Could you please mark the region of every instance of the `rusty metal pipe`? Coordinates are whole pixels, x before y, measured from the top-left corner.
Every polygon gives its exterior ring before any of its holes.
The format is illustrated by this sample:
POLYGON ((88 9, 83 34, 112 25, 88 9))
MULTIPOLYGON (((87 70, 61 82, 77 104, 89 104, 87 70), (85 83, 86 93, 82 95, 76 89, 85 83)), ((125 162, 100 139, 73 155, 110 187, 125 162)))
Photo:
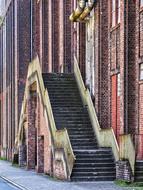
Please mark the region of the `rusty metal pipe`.
POLYGON ((72 22, 76 22, 77 20, 80 16, 84 10, 86 5, 86 0, 79 0, 79 2, 78 2, 76 10, 74 10, 72 14, 71 14, 69 18, 72 22))
POLYGON ((84 20, 86 18, 93 8, 95 3, 95 0, 88 0, 88 4, 84 9, 84 11, 80 14, 79 19, 80 20, 84 20))

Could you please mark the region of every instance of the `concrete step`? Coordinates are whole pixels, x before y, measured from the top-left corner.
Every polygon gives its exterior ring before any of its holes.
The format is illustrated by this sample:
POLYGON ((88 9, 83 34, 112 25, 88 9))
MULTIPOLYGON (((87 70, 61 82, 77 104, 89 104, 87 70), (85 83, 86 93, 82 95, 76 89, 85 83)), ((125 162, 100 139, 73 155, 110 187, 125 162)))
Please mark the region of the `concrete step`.
POLYGON ((78 181, 76 182, 80 181, 84 182, 89 181, 114 181, 115 179, 115 175, 111 176, 88 176, 82 177, 84 176, 77 176, 79 177, 76 176, 71 178, 72 181, 78 181))
POLYGON ((94 171, 99 172, 108 172, 106 173, 111 172, 115 172, 116 170, 116 168, 112 167, 101 167, 103 168, 99 167, 84 167, 82 168, 75 168, 74 167, 73 172, 90 172, 94 171))
POLYGON ((55 121, 57 129, 61 129, 66 128, 68 131, 69 136, 74 153, 76 157, 76 161, 75 162, 71 179, 74 181, 111 181, 115 179, 115 165, 114 160, 111 149, 107 148, 103 149, 98 147, 98 143, 95 136, 88 113, 87 108, 83 105, 78 88, 76 81, 73 74, 57 74, 54 73, 50 74, 43 74, 44 82, 46 88, 47 88, 49 95, 53 111, 55 121))
POLYGON ((101 172, 97 171, 96 172, 96 168, 94 171, 89 171, 91 172, 86 171, 82 172, 80 171, 74 172, 73 170, 72 177, 79 177, 80 176, 84 177, 88 177, 91 176, 89 177, 93 176, 91 177, 95 176, 93 177, 98 176, 112 176, 116 175, 116 171, 115 170, 113 171, 107 171, 109 170, 105 171, 99 171, 101 172))
POLYGON ((115 166, 114 163, 110 162, 100 163, 81 163, 75 162, 75 168, 81 168, 86 167, 84 168, 91 167, 96 167, 100 168, 98 167, 102 168, 103 166, 103 168, 108 167, 114 167, 115 166))

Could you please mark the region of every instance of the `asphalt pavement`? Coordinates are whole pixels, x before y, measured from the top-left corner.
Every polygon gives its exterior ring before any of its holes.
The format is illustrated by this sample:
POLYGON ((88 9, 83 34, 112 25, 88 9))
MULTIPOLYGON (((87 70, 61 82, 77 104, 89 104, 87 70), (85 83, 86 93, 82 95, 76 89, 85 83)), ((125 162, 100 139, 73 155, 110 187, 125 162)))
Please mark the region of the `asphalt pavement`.
POLYGON ((11 185, 11 184, 4 180, 0 178, 0 190, 20 190, 15 187, 11 185))

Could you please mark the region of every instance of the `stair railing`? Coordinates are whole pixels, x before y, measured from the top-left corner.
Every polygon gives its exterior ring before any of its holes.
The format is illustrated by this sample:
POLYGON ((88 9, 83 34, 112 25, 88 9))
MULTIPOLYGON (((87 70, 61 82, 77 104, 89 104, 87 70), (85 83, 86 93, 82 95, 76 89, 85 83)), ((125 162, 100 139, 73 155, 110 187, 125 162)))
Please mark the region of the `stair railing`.
POLYGON ((101 129, 98 121, 94 106, 88 89, 86 89, 82 78, 78 63, 76 57, 74 57, 74 73, 78 87, 79 88, 81 97, 84 104, 87 107, 90 118, 97 140, 100 147, 111 147, 116 161, 120 160, 119 159, 119 150, 118 143, 117 143, 115 135, 112 128, 105 129, 101 129))
POLYGON ((51 135, 53 143, 53 151, 60 150, 62 150, 63 154, 61 159, 64 158, 64 160, 66 163, 66 167, 67 179, 71 179, 70 178, 75 160, 75 158, 70 141, 68 133, 66 128, 62 130, 57 130, 56 125, 54 119, 53 113, 49 97, 47 89, 45 89, 43 80, 42 75, 40 64, 38 57, 36 57, 36 59, 32 61, 29 65, 27 78, 24 96, 24 100, 23 100, 20 118, 18 135, 17 135, 15 144, 18 146, 20 142, 20 137, 21 131, 23 127, 25 111, 26 107, 26 102, 28 98, 29 90, 29 86, 35 82, 37 83, 37 88, 38 94, 43 103, 44 113, 44 114, 47 124, 50 128, 51 135))

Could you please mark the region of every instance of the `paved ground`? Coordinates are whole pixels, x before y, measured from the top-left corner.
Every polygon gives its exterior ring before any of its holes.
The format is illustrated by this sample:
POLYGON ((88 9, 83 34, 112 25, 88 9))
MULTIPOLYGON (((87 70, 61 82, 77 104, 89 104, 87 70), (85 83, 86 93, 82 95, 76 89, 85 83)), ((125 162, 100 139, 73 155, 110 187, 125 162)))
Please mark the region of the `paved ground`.
MULTIPOLYGON (((113 182, 105 182, 87 183, 76 183, 64 182, 56 181, 51 178, 44 175, 38 175, 33 171, 27 171, 23 169, 18 168, 11 166, 11 163, 4 161, 0 161, 0 176, 2 176, 10 180, 19 185, 24 187, 29 190, 122 190, 126 188, 121 188, 116 186, 113 182)), ((0 190, 3 190, 1 187, 1 182, 0 185, 0 190)), ((12 189, 7 189, 5 188, 4 190, 10 190, 12 189)), ((130 190, 132 190, 135 188, 130 188, 130 190)))
POLYGON ((18 190, 18 189, 7 182, 2 179, 0 179, 0 190, 18 190))

